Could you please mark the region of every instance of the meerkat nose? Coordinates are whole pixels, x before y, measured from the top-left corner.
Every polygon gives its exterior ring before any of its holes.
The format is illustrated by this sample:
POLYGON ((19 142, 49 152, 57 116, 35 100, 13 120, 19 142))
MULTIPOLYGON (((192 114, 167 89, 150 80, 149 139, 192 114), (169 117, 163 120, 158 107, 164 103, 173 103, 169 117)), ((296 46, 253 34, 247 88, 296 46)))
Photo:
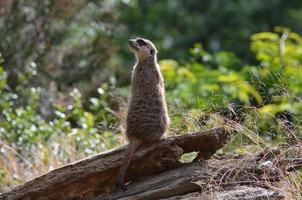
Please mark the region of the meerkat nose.
POLYGON ((137 46, 137 44, 135 40, 131 39, 129 39, 128 43, 131 49, 135 49, 133 50, 138 51, 139 49, 137 46))
POLYGON ((135 42, 136 44, 135 40, 131 39, 129 39, 128 44, 133 47, 134 47, 135 42))

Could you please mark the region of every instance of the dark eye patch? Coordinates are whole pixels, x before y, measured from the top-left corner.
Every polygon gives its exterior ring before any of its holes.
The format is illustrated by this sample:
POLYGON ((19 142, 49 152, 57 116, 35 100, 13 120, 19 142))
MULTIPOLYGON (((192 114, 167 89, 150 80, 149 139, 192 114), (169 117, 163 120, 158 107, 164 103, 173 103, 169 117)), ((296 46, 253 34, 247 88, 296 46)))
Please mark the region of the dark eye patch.
POLYGON ((136 41, 140 46, 144 46, 148 44, 143 40, 141 39, 137 39, 136 41))

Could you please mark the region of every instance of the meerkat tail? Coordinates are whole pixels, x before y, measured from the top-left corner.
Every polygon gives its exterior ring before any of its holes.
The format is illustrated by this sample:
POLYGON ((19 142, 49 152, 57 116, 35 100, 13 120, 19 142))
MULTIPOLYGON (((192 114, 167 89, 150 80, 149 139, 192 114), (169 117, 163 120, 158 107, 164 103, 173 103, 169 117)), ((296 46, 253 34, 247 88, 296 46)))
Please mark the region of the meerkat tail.
POLYGON ((126 189, 124 183, 125 176, 130 163, 134 155, 134 154, 138 148, 142 143, 142 141, 140 140, 133 140, 135 141, 130 141, 130 142, 127 148, 126 153, 124 156, 124 158, 121 166, 119 172, 117 182, 117 186, 122 188, 124 190, 126 189))

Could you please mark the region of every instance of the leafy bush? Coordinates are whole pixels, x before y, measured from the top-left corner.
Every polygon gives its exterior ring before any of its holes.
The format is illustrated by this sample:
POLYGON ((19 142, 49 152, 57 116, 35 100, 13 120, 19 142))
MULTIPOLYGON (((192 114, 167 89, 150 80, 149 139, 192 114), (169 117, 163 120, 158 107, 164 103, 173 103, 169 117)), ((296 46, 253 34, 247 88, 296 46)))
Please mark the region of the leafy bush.
POLYGON ((210 54, 204 50, 200 44, 196 44, 191 50, 192 60, 181 64, 174 60, 164 60, 160 61, 163 73, 165 77, 167 88, 167 98, 169 101, 169 105, 173 106, 172 110, 181 107, 188 110, 195 109, 201 109, 210 113, 214 111, 218 111, 223 115, 227 114, 231 121, 235 119, 248 127, 255 126, 254 131, 269 140, 274 139, 281 139, 283 142, 285 138, 292 137, 289 133, 302 134, 293 127, 301 126, 302 114, 302 103, 301 99, 302 91, 302 68, 301 64, 302 52, 302 37, 285 28, 277 27, 275 32, 267 32, 254 34, 251 38, 251 49, 259 62, 259 66, 246 65, 231 52, 221 52, 210 54))
POLYGON ((86 109, 79 89, 74 89, 63 99, 65 100, 52 103, 52 109, 53 117, 49 119, 43 115, 43 94, 44 90, 38 87, 27 88, 26 85, 18 85, 18 90, 22 92, 22 99, 15 93, 10 91, 7 82, 7 74, 1 66, 0 68, 0 154, 2 154, 0 162, 0 191, 6 189, 6 186, 14 185, 38 174, 61 165, 114 147, 119 145, 120 121, 117 117, 116 111, 111 109, 116 103, 112 98, 114 86, 104 83, 97 89, 98 95, 90 100, 86 109))

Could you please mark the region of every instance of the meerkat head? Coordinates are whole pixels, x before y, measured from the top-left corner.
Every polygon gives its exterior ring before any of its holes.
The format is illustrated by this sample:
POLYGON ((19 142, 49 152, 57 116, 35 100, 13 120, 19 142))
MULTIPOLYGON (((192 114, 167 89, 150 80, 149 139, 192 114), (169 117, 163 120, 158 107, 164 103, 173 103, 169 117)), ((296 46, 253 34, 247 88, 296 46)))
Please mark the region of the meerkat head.
POLYGON ((151 57, 151 58, 155 58, 157 51, 157 50, 154 45, 151 41, 143 38, 138 38, 134 39, 130 39, 129 42, 129 47, 134 53, 138 60, 141 61, 146 60, 151 57))

